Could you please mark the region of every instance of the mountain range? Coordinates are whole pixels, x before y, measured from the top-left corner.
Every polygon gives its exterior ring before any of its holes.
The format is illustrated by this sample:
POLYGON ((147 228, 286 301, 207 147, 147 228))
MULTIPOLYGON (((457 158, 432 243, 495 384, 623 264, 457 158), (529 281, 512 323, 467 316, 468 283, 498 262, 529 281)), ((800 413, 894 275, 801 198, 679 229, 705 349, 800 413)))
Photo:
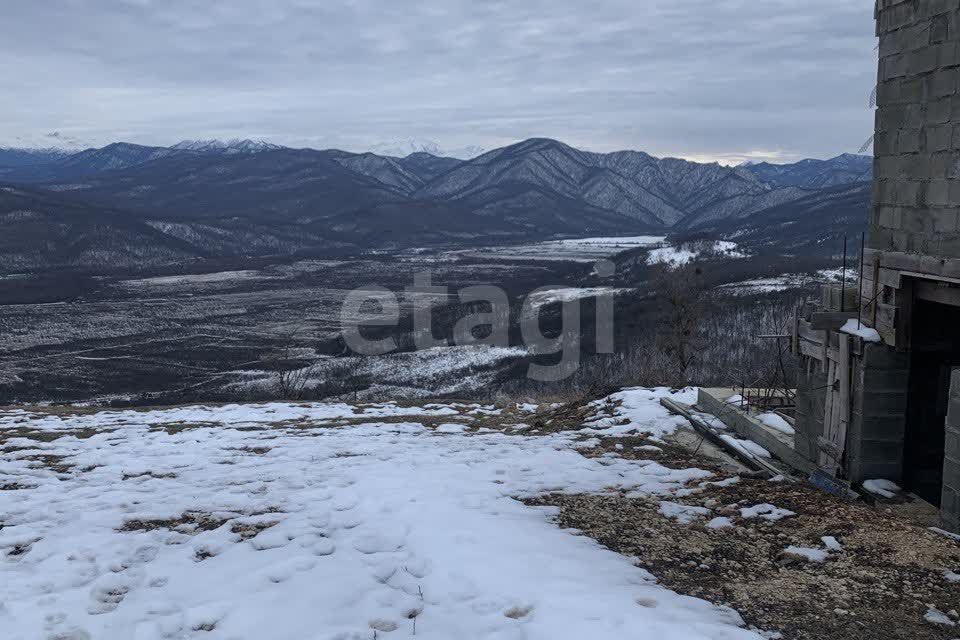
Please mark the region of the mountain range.
POLYGON ((805 211, 829 212, 833 198, 866 212, 871 164, 869 157, 844 155, 828 160, 806 160, 790 165, 761 164, 733 167, 656 157, 637 151, 596 153, 579 150, 553 139, 534 138, 463 160, 418 150, 402 157, 335 150, 292 149, 260 141, 184 141, 170 147, 153 147, 119 142, 70 154, 0 150, 0 226, 13 244, 21 235, 30 251, 0 258, 0 268, 129 266, 187 256, 199 257, 301 253, 336 247, 390 247, 452 243, 468 244, 581 235, 626 235, 643 232, 689 232, 701 229, 727 229, 764 220, 768 212, 803 216, 805 211), (44 226, 61 241, 51 243, 49 256, 38 249, 44 226))

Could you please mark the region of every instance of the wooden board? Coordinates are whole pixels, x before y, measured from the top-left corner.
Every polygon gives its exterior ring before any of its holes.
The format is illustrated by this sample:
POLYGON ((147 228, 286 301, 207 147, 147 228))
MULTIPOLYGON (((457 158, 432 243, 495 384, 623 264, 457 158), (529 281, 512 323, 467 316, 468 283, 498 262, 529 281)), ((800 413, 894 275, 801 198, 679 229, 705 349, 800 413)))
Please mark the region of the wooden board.
POLYGON ((833 478, 841 464, 850 417, 851 353, 851 336, 836 332, 837 348, 827 350, 827 383, 824 414, 824 430, 823 435, 824 443, 818 444, 819 452, 819 467, 833 478))

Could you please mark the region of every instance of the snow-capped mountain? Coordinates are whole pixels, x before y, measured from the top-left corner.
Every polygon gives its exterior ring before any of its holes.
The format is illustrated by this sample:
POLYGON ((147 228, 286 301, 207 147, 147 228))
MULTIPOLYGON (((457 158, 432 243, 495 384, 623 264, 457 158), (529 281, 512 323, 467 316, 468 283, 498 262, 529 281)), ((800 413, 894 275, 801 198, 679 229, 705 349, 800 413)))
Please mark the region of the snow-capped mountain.
POLYGON ((29 153, 47 154, 54 153, 65 155, 78 152, 96 145, 74 136, 57 131, 53 131, 43 134, 35 135, 23 134, 0 139, 0 149, 7 150, 14 150, 29 153))
POLYGON ((68 157, 85 149, 96 146, 73 136, 56 131, 38 135, 19 135, 0 139, 0 173, 7 170, 51 163, 68 157))
POLYGON ((400 158, 404 158, 415 153, 427 153, 434 156, 455 158, 464 160, 471 159, 484 153, 485 149, 481 147, 473 145, 462 147, 446 148, 431 140, 411 138, 381 143, 370 146, 367 150, 378 155, 400 158))
POLYGON ((194 140, 184 140, 170 147, 172 149, 209 153, 213 152, 226 154, 241 153, 255 153, 265 151, 276 150, 285 148, 261 139, 254 140, 250 139, 239 139, 235 138, 227 141, 216 139, 194 140))

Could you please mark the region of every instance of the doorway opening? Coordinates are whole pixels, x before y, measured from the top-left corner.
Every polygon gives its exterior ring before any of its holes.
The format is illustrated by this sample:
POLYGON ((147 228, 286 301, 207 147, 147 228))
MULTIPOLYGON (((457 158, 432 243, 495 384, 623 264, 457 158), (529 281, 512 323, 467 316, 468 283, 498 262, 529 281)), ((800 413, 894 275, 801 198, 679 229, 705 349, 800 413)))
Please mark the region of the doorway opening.
POLYGON ((910 366, 903 465, 903 486, 933 505, 940 506, 943 476, 945 433, 945 424, 949 402, 949 391, 952 368, 960 367, 960 307, 921 299, 916 299, 912 308, 911 319, 910 366))

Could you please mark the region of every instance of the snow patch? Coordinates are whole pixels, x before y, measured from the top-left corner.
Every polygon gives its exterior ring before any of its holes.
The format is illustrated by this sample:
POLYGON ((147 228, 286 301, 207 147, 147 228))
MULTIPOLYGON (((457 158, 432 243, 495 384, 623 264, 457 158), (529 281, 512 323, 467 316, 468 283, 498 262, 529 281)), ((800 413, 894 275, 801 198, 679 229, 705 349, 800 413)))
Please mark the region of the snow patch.
POLYGON ((794 435, 796 430, 781 416, 774 413, 765 413, 757 416, 758 420, 768 427, 786 435, 794 435))
POLYGON ((887 498, 894 498, 902 489, 895 483, 889 480, 883 479, 869 479, 864 481, 862 485, 865 490, 871 493, 887 498))
POLYGON ((849 319, 840 329, 840 331, 851 335, 858 336, 867 342, 872 342, 877 343, 881 341, 879 333, 874 329, 866 326, 854 319, 849 319))
POLYGON ((768 521, 777 521, 787 517, 796 516, 795 512, 786 509, 780 508, 768 503, 764 503, 740 509, 741 517, 745 519, 757 518, 758 517, 768 521))
POLYGON ((784 556, 809 562, 822 563, 828 559, 829 555, 827 551, 816 549, 790 545, 782 553, 784 556))

